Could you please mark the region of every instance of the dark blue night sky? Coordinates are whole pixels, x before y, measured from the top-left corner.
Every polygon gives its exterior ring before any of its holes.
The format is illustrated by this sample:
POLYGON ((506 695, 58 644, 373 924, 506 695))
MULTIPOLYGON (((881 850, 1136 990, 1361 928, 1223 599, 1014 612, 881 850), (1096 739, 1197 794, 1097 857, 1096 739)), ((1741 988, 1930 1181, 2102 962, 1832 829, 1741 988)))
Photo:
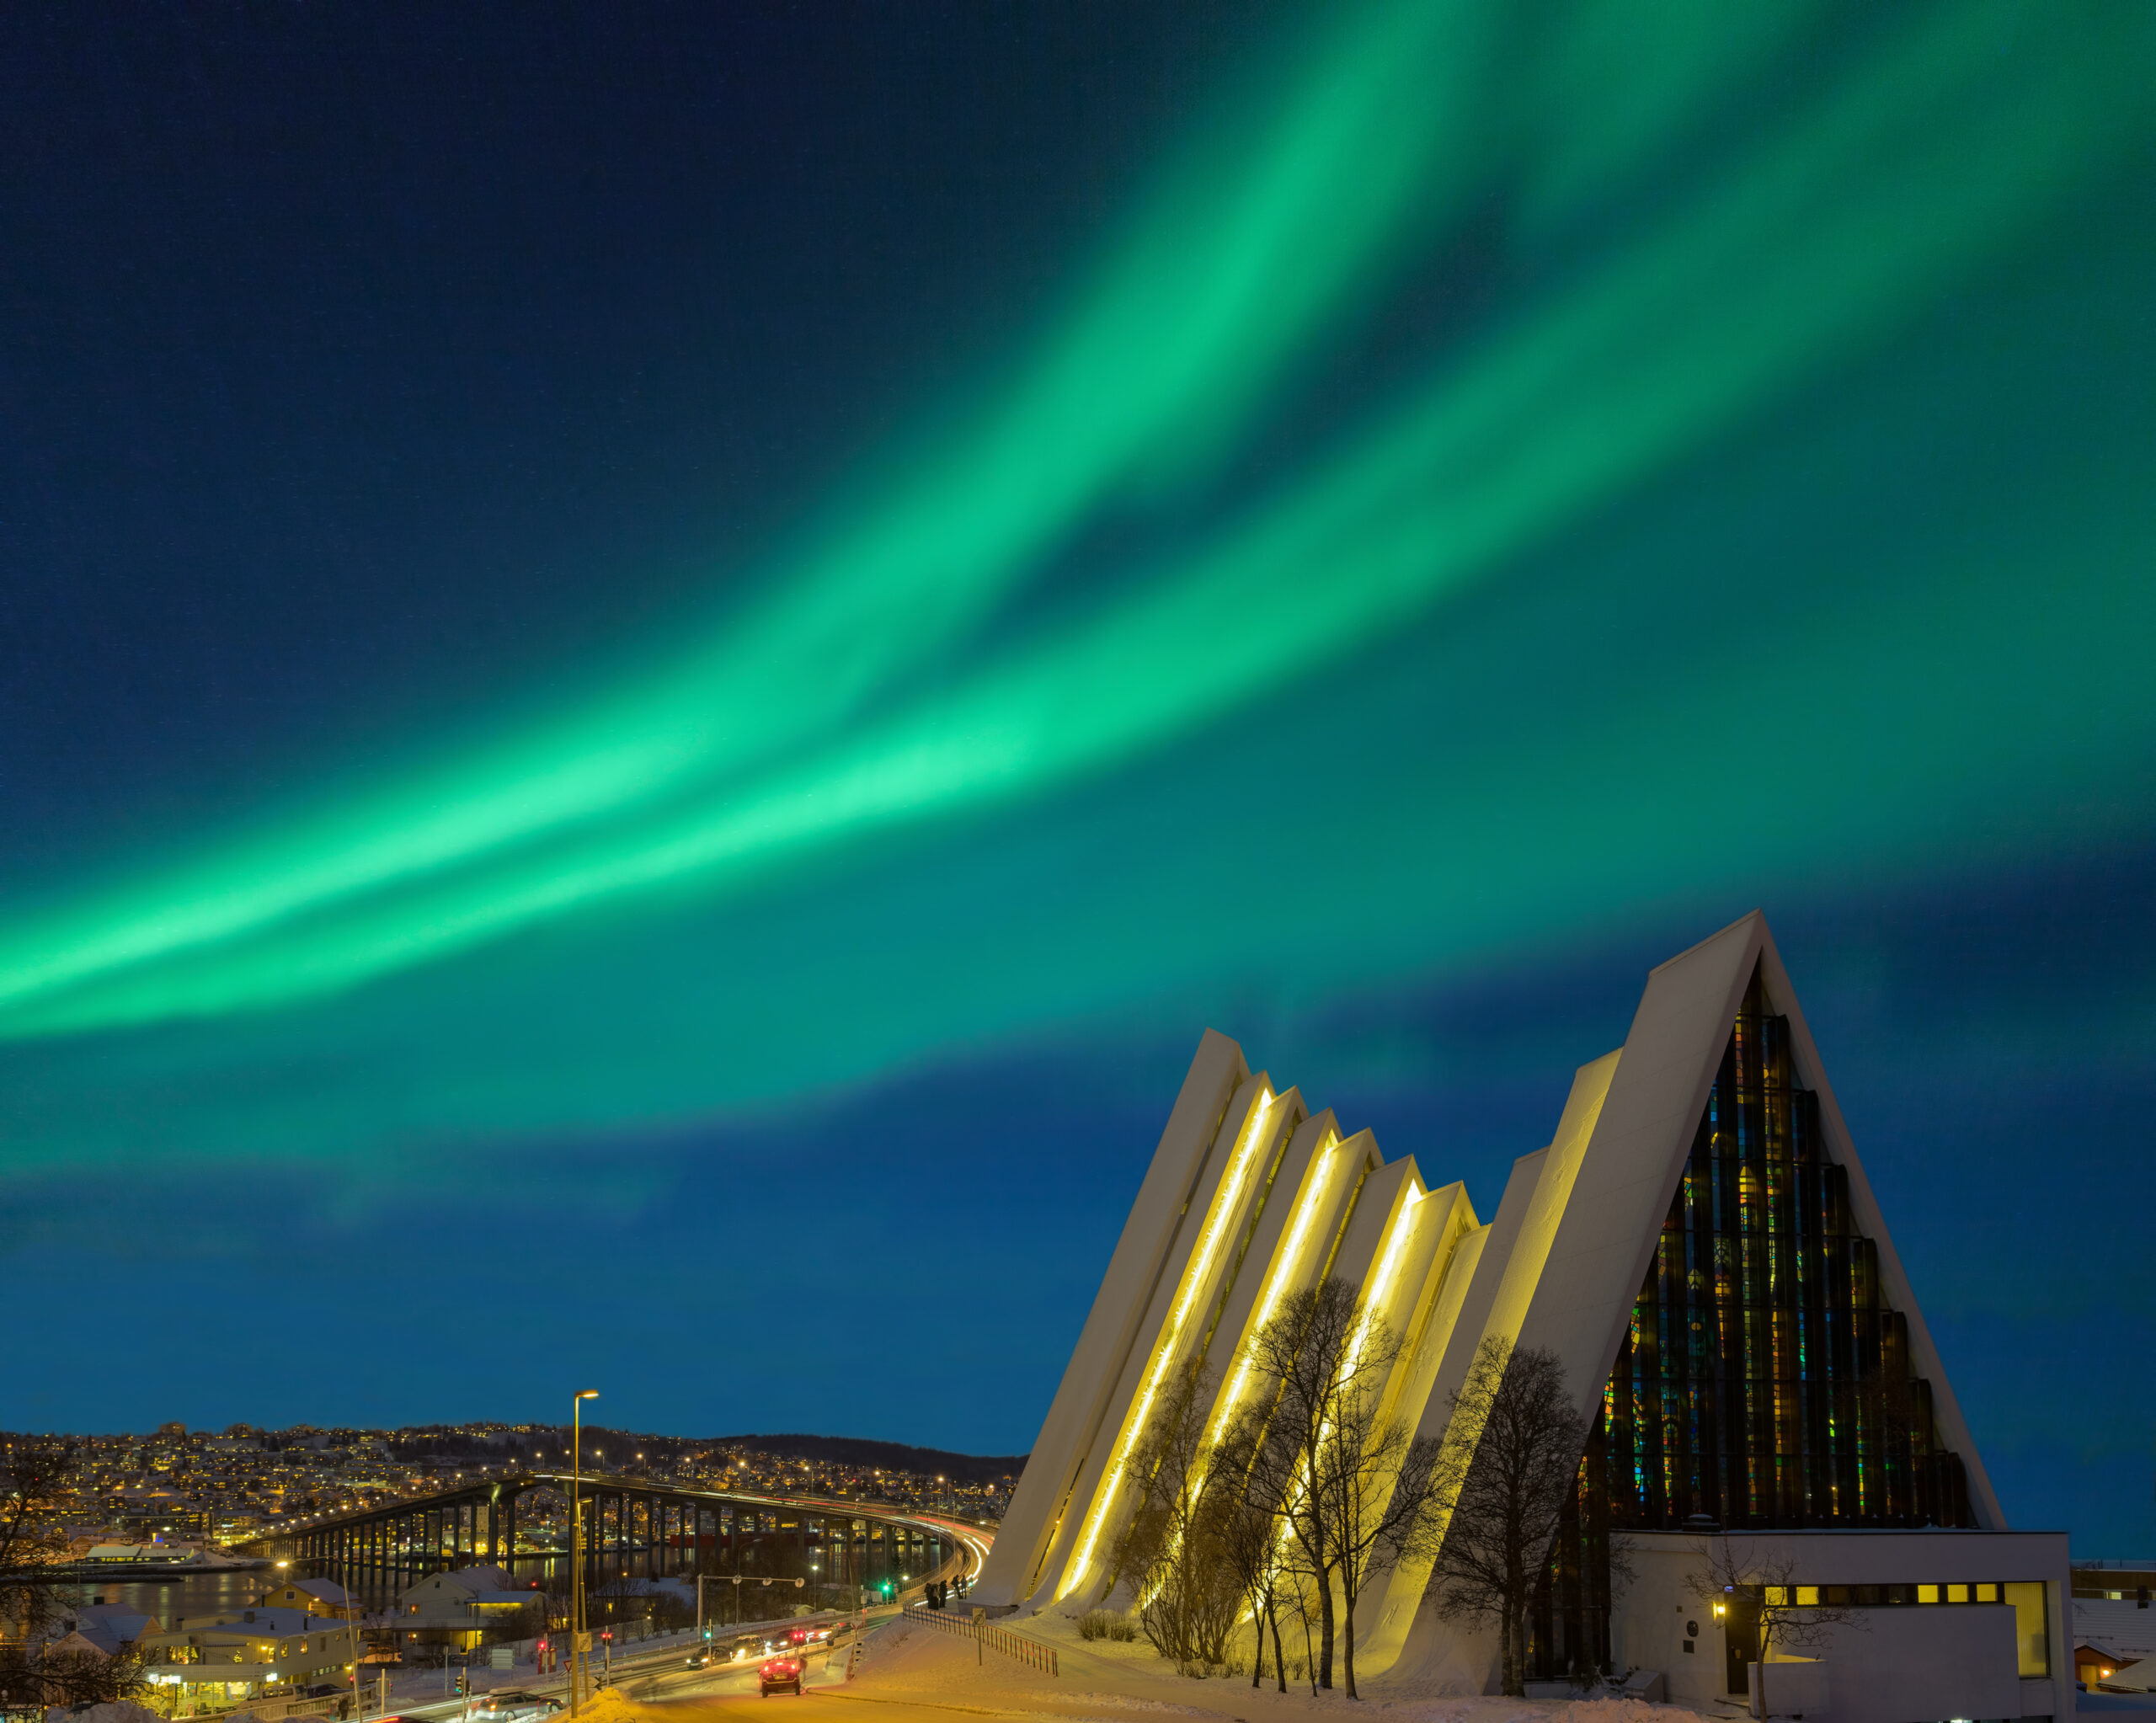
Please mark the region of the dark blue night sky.
POLYGON ((617 1427, 686 1432, 806 1428, 1001 1454, 1028 1446, 1201 1030, 1493 1211, 1510 1160, 1547 1143, 1574 1067, 1620 1043, 1649 966, 1763 906, 2008 1515, 2114 1557, 2156 1544, 2156 1305, 2147 1270, 2156 1068, 2156 699, 2148 680, 2156 484, 2156 14, 2136 5, 1676 8, 1646 27, 1619 1, 1373 0, 1345 7, 18 8, 0 29, 0 1249, 30 1306, 8 1342, 13 1427, 552 1418, 588 1379, 617 1427))

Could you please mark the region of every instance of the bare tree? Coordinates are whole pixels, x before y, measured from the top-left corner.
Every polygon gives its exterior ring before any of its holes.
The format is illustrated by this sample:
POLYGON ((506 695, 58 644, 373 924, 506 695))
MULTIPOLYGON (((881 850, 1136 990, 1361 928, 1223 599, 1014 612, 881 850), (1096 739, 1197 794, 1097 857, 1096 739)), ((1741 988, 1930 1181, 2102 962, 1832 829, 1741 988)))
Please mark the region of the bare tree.
POLYGON ((1565 1502, 1574 1489, 1588 1432, 1566 1387, 1561 1362, 1550 1351, 1517 1347, 1494 1335, 1481 1342, 1465 1385, 1453 1395, 1445 1446, 1435 1468, 1438 1509, 1404 1539, 1404 1548, 1435 1549, 1430 1590, 1444 1619, 1497 1623, 1503 1694, 1524 1695, 1526 1619, 1565 1502))
POLYGON ((1237 1412, 1218 1443, 1214 1464, 1234 1486, 1222 1491, 1219 1528, 1219 1551, 1251 1612, 1255 1638, 1251 1685, 1261 1686, 1264 1670, 1267 1631, 1270 1630, 1279 1691, 1286 1692, 1286 1668, 1278 1617, 1285 1575, 1281 1557, 1286 1529, 1283 1497, 1292 1473, 1260 1407, 1246 1406, 1237 1412))
POLYGON ((1345 1690, 1355 1698, 1353 1662, 1354 1609, 1375 1560, 1412 1540, 1410 1529, 1428 1519, 1438 1475, 1438 1447, 1415 1443, 1404 1426, 1385 1416, 1382 1391, 1401 1350, 1399 1337, 1382 1318, 1360 1304, 1352 1284, 1337 1277, 1289 1295, 1248 1344, 1246 1355, 1264 1388, 1256 1398, 1265 1434, 1255 1449, 1272 1471, 1271 1490, 1318 1609, 1319 1641, 1313 1663, 1315 1685, 1331 1688, 1335 1652, 1344 1630, 1345 1690))
POLYGON ((1242 1598, 1239 1576, 1222 1546, 1237 1485, 1232 1460, 1207 1439, 1218 1374, 1203 1369, 1177 1375, 1166 1387, 1125 1462, 1125 1474, 1139 1493, 1136 1505, 1115 1544, 1112 1561, 1115 1581, 1129 1582, 1138 1597, 1142 1629, 1155 1649, 1187 1671, 1207 1671, 1225 1662, 1242 1598))
POLYGON ((1299 1660, 1299 1678, 1307 1678, 1313 1698, 1318 1691, 1318 1660, 1312 1631, 1318 1576, 1310 1570, 1292 1536, 1283 1541, 1275 1578, 1276 1607, 1283 1615, 1290 1606, 1300 1630, 1302 1653, 1299 1660))
POLYGON ((5 1476, 0 1476, 0 1713, 40 1712, 49 1707, 72 1707, 132 1697, 146 1686, 141 1656, 131 1646, 111 1656, 94 1651, 53 1653, 46 1648, 63 1620, 66 1607, 53 1579, 53 1569, 67 1555, 67 1540, 58 1525, 61 1501, 77 1464, 72 1443, 17 1440, 5 1450, 5 1476))
POLYGON ((1702 1541, 1698 1547, 1700 1566, 1685 1576, 1686 1589, 1716 1611, 1747 1610, 1754 1614, 1758 1628, 1758 1661, 1766 1661, 1770 1647, 1795 1656, 1820 1651, 1840 1630, 1866 1630, 1861 1614, 1845 1604, 1826 1603, 1823 1589, 1796 1583, 1795 1556, 1778 1550, 1760 1551, 1748 1542, 1724 1534, 1702 1541))
MULTIPOLYGON (((1358 1699, 1354 1660, 1356 1606, 1375 1560, 1417 1545, 1433 1516, 1443 1444, 1440 1438, 1414 1438, 1401 1422, 1384 1416, 1381 1376, 1364 1368, 1337 1397, 1332 1430, 1319 1456, 1318 1502, 1341 1585, 1342 1672, 1348 1697, 1358 1699)), ((1374 1321, 1364 1346, 1394 1358, 1400 1348, 1381 1322, 1374 1321)))
POLYGON ((1354 1287, 1338 1277, 1285 1295, 1278 1311, 1249 1341, 1246 1352, 1263 1387, 1258 1398, 1289 1475, 1281 1500, 1286 1525, 1313 1582, 1320 1624, 1315 1678, 1321 1688, 1331 1688, 1337 1630, 1332 1580, 1340 1561, 1325 1491, 1325 1448, 1338 1422, 1342 1395, 1372 1378, 1381 1380, 1396 1355, 1397 1344, 1389 1334, 1374 1336, 1379 1344, 1357 1345, 1364 1325, 1354 1287))

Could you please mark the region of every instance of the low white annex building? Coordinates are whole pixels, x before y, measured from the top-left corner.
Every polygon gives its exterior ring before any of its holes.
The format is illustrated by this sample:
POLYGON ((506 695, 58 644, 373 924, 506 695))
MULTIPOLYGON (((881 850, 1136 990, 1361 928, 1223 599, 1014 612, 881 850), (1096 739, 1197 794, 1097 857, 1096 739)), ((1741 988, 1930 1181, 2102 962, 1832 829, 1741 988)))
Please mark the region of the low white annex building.
MULTIPOLYGON (((1753 913, 1652 971, 1623 1047, 1580 1068, 1550 1144, 1518 1160, 1494 1217, 1481 1219, 1458 1182, 1431 1187, 1412 1157, 1386 1161, 1369 1131, 1353 1133, 1247 1065, 1237 1044, 1209 1030, 1199 1047, 971 1601, 995 1609, 1081 1613, 1115 1594, 1107 1557, 1131 1502, 1123 1469, 1163 1383, 1203 1361, 1221 1384, 1215 1428, 1247 1375, 1232 1366, 1287 1290, 1343 1276, 1404 1341, 1385 1400, 1419 1435, 1444 1434, 1451 1400, 1486 1336, 1558 1356, 1589 1432, 1572 1501, 1558 1523, 1528 1638, 1535 1676, 1657 1672, 1672 1699, 1702 1706, 1764 1698, 1767 1710, 1852 1723, 2070 1717, 2074 1704, 2065 1534, 2008 1530, 1762 915, 1753 913), (1808 1658, 1761 1654, 1761 1619, 1786 1607, 1846 1612, 1808 1658), (1718 1553, 1749 1579, 1710 1608, 1693 1584, 1718 1553), (1612 1587, 1612 1543, 1635 1577, 1612 1587)), ((1470 1693, 1496 1690, 1496 1642, 1441 1619, 1426 1597, 1429 1566, 1380 1572, 1357 1608, 1357 1670, 1470 1693)))

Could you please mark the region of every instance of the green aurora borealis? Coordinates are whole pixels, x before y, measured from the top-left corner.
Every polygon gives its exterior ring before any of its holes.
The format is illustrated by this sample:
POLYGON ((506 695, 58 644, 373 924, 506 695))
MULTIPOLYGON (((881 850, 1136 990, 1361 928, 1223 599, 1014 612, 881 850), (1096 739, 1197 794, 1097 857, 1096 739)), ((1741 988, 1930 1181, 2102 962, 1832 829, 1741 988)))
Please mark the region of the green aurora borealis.
MULTIPOLYGON (((2084 21, 2068 35, 1999 8, 1915 14, 1748 150, 1730 155, 1645 228, 1532 292, 1273 488, 1172 552, 1150 552, 1117 596, 988 651, 975 643, 1089 515, 1160 506, 1161 491, 1203 483, 1413 239, 1472 187, 1516 176, 1528 249, 1547 245, 1628 158, 1671 150, 1707 100, 1802 20, 1802 8, 1699 13, 1691 58, 1598 112, 1585 69, 1550 68, 1554 88, 1511 119, 1524 137, 1476 136, 1477 85, 1433 103, 1426 68, 1471 65, 1498 24, 1484 6, 1374 6, 1319 51, 1300 86, 1196 155, 1062 320, 925 458, 899 451, 867 496, 840 499, 796 556, 764 574, 762 595, 694 649, 469 757, 417 761, 386 784, 13 926, 0 951, 0 1027, 19 1037, 270 1008, 411 968, 536 923, 659 889, 723 893, 813 845, 1057 787, 1179 741, 1209 722, 1329 669, 1757 413, 1854 347, 1888 339, 1947 281, 2021 236, 2063 189, 2148 138, 2148 46, 2084 21)), ((1956 787, 1919 742, 1870 818, 1927 829, 1956 787)), ((1579 51, 1604 46, 1620 26, 1587 8, 1579 51)), ((1929 570, 1935 596, 1961 571, 1929 570)))
MULTIPOLYGON (((515 1155, 706 1126, 783 1134, 788 1112, 915 1074, 1075 1048, 1183 1044, 1211 1021, 1273 1062, 1265 1022, 1680 933, 1688 942, 1745 909, 1880 901, 2144 845, 2156 811, 2154 456, 2156 8, 1579 3, 1526 13, 1492 0, 1389 0, 1268 25, 1120 212, 1073 243, 1054 291, 991 331, 850 453, 686 622, 502 695, 498 718, 450 735, 386 723, 381 749, 229 815, 18 878, 0 904, 0 1171, 19 1192, 161 1167, 328 1168, 353 1214, 420 1187, 483 1203, 515 1155)), ((627 1214, 665 1187, 656 1173, 575 1199, 558 1168, 532 1188, 627 1214)), ((1415 1078, 1372 1052, 1343 1064, 1380 1086, 1415 1078)), ((1444 1176, 1443 1143, 1388 1143, 1444 1176)), ((1031 1411, 970 1445, 1023 1442, 1031 1411)), ((1560 1073, 1603 1045, 1547 1049, 1560 1073)))

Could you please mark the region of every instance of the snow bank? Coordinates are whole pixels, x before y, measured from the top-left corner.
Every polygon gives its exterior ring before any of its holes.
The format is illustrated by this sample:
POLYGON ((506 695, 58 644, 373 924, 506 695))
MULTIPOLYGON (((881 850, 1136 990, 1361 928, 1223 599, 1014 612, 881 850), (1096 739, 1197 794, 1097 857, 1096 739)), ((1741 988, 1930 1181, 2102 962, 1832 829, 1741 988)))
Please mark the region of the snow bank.
POLYGON ((161 1714, 137 1704, 127 1701, 114 1701, 93 1704, 78 1711, 56 1707, 47 1713, 51 1723, 166 1723, 161 1714))
POLYGON ((579 1706, 579 1723, 648 1723, 653 1715, 650 1709, 630 1699, 616 1686, 599 1688, 591 1699, 579 1706))

